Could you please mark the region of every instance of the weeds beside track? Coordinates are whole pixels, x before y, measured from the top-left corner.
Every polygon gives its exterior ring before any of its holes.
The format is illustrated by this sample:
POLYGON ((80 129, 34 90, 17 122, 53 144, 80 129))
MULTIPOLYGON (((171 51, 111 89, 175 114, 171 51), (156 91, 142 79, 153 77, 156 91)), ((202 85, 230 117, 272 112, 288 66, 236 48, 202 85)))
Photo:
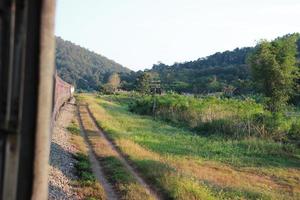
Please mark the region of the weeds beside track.
POLYGON ((98 161, 100 165, 103 169, 105 178, 113 185, 120 199, 141 199, 158 199, 157 195, 150 188, 145 182, 135 171, 126 160, 118 151, 101 130, 97 126, 86 105, 79 105, 78 108, 80 120, 87 140, 98 161))

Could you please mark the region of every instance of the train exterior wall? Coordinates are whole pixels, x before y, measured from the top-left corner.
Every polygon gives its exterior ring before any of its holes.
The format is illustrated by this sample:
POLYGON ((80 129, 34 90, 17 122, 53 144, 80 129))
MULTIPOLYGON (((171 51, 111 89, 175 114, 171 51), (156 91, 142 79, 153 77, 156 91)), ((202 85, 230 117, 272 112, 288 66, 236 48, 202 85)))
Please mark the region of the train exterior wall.
POLYGON ((54 97, 53 114, 53 121, 52 119, 53 123, 56 119, 60 109, 63 105, 66 102, 73 96, 74 92, 74 86, 64 81, 56 74, 55 77, 54 97))

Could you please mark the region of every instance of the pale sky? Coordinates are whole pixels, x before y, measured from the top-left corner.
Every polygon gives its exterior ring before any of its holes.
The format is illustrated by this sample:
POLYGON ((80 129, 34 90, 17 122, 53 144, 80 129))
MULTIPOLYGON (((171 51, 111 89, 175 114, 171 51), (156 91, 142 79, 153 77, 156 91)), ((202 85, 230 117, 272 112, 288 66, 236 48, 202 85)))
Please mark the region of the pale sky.
POLYGON ((254 46, 259 39, 273 39, 288 33, 300 32, 300 0, 57 0, 56 35, 80 45, 107 57, 133 70, 149 68, 159 61, 168 64, 193 60, 210 55, 219 51, 231 50, 237 47, 254 46))

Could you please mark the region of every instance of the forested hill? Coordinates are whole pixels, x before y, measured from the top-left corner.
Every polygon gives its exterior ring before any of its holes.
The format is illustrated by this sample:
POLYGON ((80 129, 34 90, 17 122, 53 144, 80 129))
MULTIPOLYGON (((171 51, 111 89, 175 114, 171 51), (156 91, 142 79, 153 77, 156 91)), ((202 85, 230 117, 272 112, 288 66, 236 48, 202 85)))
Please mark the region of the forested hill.
POLYGON ((229 86, 239 87, 239 85, 243 85, 243 89, 247 89, 249 84, 250 74, 249 69, 246 63, 246 57, 255 49, 252 47, 247 47, 245 48, 237 48, 232 51, 219 52, 207 57, 198 59, 198 60, 182 63, 176 63, 170 66, 161 63, 154 65, 150 71, 158 73, 165 87, 181 92, 203 93, 216 92, 222 90, 222 88, 229 86))
POLYGON ((62 79, 76 86, 77 89, 85 90, 89 91, 94 90, 98 90, 101 85, 106 82, 108 78, 112 73, 116 72, 123 76, 128 76, 132 71, 117 63, 112 60, 81 47, 68 41, 66 41, 59 37, 56 37, 56 65, 58 73, 62 79))
MULTIPOLYGON (((247 47, 243 48, 237 48, 232 51, 219 52, 207 57, 198 59, 198 60, 182 63, 176 63, 173 65, 166 65, 162 63, 156 64, 148 71, 157 73, 159 76, 165 90, 174 90, 178 92, 203 93, 221 92, 225 90, 229 91, 230 90, 239 93, 246 93, 251 92, 253 83, 250 76, 250 69, 247 63, 247 58, 252 51, 254 51, 255 47, 247 47)), ((298 40, 298 52, 300 52, 300 40, 298 40)), ((281 37, 289 37, 289 35, 281 37)))
MULTIPOLYGON (((253 92, 253 81, 251 81, 251 76, 250 69, 247 63, 247 58, 255 49, 255 47, 247 47, 243 48, 237 48, 231 51, 219 52, 209 56, 192 61, 181 63, 176 63, 172 65, 166 65, 162 63, 154 64, 151 70, 145 70, 145 72, 152 72, 155 77, 159 76, 164 90, 168 91, 172 90, 177 92, 198 93, 204 94, 218 92, 226 92, 240 94, 253 92)), ((121 88, 127 90, 136 90, 138 77, 144 72, 134 72, 107 58, 58 37, 56 40, 56 63, 58 74, 66 81, 76 86, 76 89, 88 91, 99 90, 103 84, 107 83, 109 76, 114 73, 119 73, 121 80, 121 88)), ((300 52, 300 39, 299 38, 298 42, 298 52, 300 52)), ((280 39, 294 34, 290 34, 276 39, 280 39)), ((298 39, 300 35, 296 34, 298 39)), ((300 60, 300 53, 298 57, 300 60)))

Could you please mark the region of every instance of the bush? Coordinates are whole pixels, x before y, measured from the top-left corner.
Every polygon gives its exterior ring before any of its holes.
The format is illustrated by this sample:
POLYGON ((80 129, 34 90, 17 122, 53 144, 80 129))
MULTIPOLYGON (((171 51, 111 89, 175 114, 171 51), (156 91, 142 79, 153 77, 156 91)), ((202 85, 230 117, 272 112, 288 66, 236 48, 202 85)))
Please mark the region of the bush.
POLYGON ((106 83, 108 84, 104 84, 101 89, 101 92, 104 94, 114 94, 115 93, 115 89, 112 84, 106 83))
POLYGON ((289 142, 296 144, 299 148, 300 146, 300 121, 293 123, 290 130, 289 130, 288 134, 288 138, 289 142))
MULTIPOLYGON (((248 97, 243 99, 235 99, 211 97, 205 97, 199 98, 191 97, 175 94, 168 94, 156 97, 156 108, 154 113, 157 118, 175 123, 182 124, 202 134, 208 135, 211 134, 219 134, 236 138, 256 136, 255 137, 271 138, 277 141, 296 141, 299 136, 299 124, 291 126, 296 120, 288 117, 283 113, 272 113, 264 109, 263 105, 248 97)), ((136 99, 134 102, 130 104, 129 109, 133 112, 145 115, 153 115, 153 107, 154 97, 150 96, 144 96, 136 99)))

